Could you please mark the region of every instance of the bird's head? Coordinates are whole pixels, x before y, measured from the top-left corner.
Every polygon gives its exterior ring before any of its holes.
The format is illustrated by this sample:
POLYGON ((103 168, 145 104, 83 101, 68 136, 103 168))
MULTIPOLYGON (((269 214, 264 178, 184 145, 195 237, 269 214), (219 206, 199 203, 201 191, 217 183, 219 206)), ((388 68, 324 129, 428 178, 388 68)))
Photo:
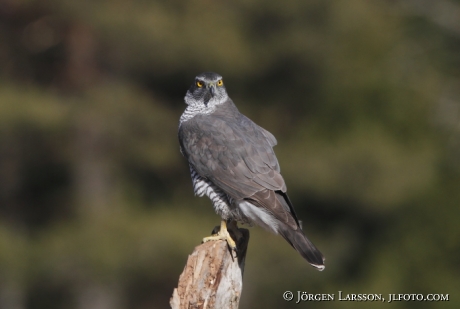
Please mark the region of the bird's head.
POLYGON ((187 92, 185 100, 188 105, 202 106, 204 108, 212 107, 219 104, 224 103, 228 98, 228 96, 221 75, 211 72, 204 72, 195 77, 195 80, 187 92))

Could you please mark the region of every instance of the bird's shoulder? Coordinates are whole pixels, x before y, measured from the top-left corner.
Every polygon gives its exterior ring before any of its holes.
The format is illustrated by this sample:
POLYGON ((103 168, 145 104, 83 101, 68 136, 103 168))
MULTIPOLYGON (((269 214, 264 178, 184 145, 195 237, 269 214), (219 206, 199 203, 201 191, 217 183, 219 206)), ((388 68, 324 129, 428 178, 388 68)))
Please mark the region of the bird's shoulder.
POLYGON ((226 102, 216 107, 214 112, 207 114, 200 114, 182 123, 179 128, 179 139, 184 142, 188 140, 188 145, 199 143, 203 147, 210 147, 214 145, 220 145, 233 152, 244 151, 243 146, 247 147, 250 146, 258 148, 259 150, 272 153, 272 148, 278 143, 273 134, 259 126, 246 116, 241 114, 230 98, 226 102))
POLYGON ((238 198, 248 197, 263 189, 286 191, 286 187, 280 172, 278 161, 273 150, 276 140, 270 133, 257 125, 248 118, 240 113, 236 108, 230 105, 221 109, 217 109, 214 113, 206 115, 198 115, 182 124, 179 132, 182 149, 189 162, 200 175, 207 178, 231 195, 238 198))

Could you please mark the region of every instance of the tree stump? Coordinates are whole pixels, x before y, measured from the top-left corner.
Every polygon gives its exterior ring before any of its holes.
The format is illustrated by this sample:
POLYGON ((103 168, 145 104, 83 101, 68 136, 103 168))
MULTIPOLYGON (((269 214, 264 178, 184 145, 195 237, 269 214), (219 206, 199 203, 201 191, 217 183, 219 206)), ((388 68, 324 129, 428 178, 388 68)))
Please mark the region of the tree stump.
POLYGON ((179 278, 178 287, 174 289, 173 294, 170 300, 171 309, 205 309, 220 308, 237 309, 241 295, 242 289, 242 279, 244 268, 246 254, 249 238, 249 231, 246 229, 238 229, 240 233, 239 238, 235 238, 233 231, 229 230, 233 239, 236 239, 237 247, 237 254, 229 248, 226 241, 222 240, 206 242, 196 247, 191 255, 189 255, 185 268, 179 278))

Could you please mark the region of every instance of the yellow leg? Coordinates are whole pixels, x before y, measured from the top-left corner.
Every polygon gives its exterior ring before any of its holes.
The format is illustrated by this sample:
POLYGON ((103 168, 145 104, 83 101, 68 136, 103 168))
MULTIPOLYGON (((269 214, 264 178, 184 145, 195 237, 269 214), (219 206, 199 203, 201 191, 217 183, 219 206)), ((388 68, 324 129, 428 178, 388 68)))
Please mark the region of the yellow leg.
POLYGON ((217 234, 207 237, 203 238, 203 242, 205 242, 217 240, 226 240, 228 244, 231 249, 236 250, 236 246, 235 242, 231 237, 227 230, 227 224, 225 220, 222 220, 221 223, 220 230, 217 234))

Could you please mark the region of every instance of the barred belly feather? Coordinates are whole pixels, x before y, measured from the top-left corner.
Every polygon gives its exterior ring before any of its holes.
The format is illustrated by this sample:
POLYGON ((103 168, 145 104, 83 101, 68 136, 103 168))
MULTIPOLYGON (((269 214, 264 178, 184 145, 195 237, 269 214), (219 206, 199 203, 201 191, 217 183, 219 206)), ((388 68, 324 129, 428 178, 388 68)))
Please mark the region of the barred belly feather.
POLYGON ((216 213, 226 220, 229 219, 237 219, 237 215, 230 207, 232 201, 230 197, 226 194, 220 190, 212 183, 208 180, 200 176, 190 165, 190 171, 195 195, 201 197, 206 194, 211 200, 213 204, 216 213))
POLYGON ((224 220, 234 220, 242 223, 257 224, 270 231, 280 235, 311 264, 320 270, 324 269, 324 259, 320 251, 304 235, 293 206, 286 193, 287 189, 273 148, 277 143, 276 138, 269 132, 256 124, 247 117, 241 114, 227 93, 220 74, 210 72, 206 72, 197 76, 184 98, 187 106, 180 118, 178 137, 181 151, 188 160, 194 191, 197 196, 209 196, 216 213, 224 220))

